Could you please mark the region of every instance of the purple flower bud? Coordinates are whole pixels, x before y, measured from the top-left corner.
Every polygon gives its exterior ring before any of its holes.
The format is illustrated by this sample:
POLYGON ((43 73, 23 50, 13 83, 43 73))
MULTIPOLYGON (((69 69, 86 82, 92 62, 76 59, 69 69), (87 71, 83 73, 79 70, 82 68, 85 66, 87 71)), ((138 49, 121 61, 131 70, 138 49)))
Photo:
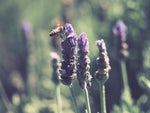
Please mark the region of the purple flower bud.
POLYGON ((90 61, 89 56, 88 58, 89 49, 89 45, 88 40, 85 33, 83 33, 79 36, 78 41, 78 49, 79 47, 78 52, 78 57, 77 72, 77 78, 79 82, 80 87, 84 89, 85 88, 88 86, 90 86, 91 82, 91 80, 92 76, 91 76, 89 71, 90 67, 89 65, 90 61))
POLYGON ((126 43, 126 34, 127 28, 123 22, 124 21, 119 20, 116 24, 114 28, 113 29, 114 36, 116 37, 116 50, 117 56, 121 59, 125 59, 129 54, 127 50, 128 46, 126 43))
POLYGON ((97 66, 98 68, 96 72, 95 73, 95 77, 99 80, 104 83, 106 82, 109 76, 108 73, 111 68, 109 64, 109 59, 107 53, 105 44, 103 40, 99 40, 97 41, 96 42, 97 47, 98 45, 99 51, 99 57, 97 59, 97 66))
POLYGON ((71 24, 67 23, 65 24, 66 32, 65 34, 67 38, 71 37, 75 37, 76 39, 76 32, 72 26, 71 24))
POLYGON ((21 26, 22 39, 25 47, 26 45, 26 49, 28 49, 29 50, 26 51, 31 52, 30 50, 32 50, 29 48, 33 48, 30 46, 33 46, 32 42, 33 44, 33 36, 32 27, 30 23, 26 21, 24 21, 22 22, 20 28, 21 26))
POLYGON ((98 46, 100 52, 101 52, 106 49, 106 47, 103 39, 101 40, 96 41, 96 45, 98 46))
POLYGON ((53 52, 50 53, 50 57, 52 64, 53 72, 52 76, 53 74, 52 79, 53 81, 56 85, 59 84, 59 75, 60 77, 59 73, 60 63, 59 64, 60 58, 57 53, 53 52))
MULTIPOLYGON (((25 59, 31 58, 29 57, 33 55, 31 55, 33 52, 33 41, 34 35, 33 37, 32 27, 30 23, 31 22, 23 21, 20 26, 21 33, 22 43, 23 41, 22 46, 24 49, 23 53, 24 59, 25 57, 24 61, 28 61, 26 60, 25 59)), ((24 64, 28 64, 26 63, 24 62, 24 64)))
POLYGON ((30 23, 26 21, 23 21, 21 24, 21 29, 24 33, 24 34, 28 36, 32 35, 32 28, 30 23))
POLYGON ((126 34, 127 28, 124 23, 123 21, 119 20, 116 24, 114 28, 113 27, 113 32, 115 36, 119 36, 120 35, 121 40, 124 41, 126 40, 126 34))
POLYGON ((66 39, 61 42, 62 52, 62 56, 64 60, 63 62, 62 60, 62 64, 60 72, 61 74, 60 78, 63 84, 64 83, 66 85, 71 85, 72 81, 72 80, 76 78, 76 66, 75 55, 77 54, 76 45, 77 44, 76 33, 72 26, 70 25, 72 24, 67 24, 65 25, 66 31, 65 36, 66 34, 66 39))
POLYGON ((80 50, 84 51, 88 51, 89 47, 88 39, 87 38, 86 33, 82 33, 79 37, 77 43, 78 41, 78 46, 80 50))

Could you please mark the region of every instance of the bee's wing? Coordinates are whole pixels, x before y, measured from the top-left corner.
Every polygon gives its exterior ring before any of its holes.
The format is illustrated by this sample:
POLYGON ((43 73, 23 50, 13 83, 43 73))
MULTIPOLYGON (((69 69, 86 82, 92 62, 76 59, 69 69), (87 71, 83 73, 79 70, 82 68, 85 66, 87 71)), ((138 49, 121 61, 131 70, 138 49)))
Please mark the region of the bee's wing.
POLYGON ((60 24, 57 24, 56 27, 61 26, 60 24))
POLYGON ((53 29, 55 29, 60 26, 64 26, 60 24, 55 24, 57 25, 50 27, 53 29))
POLYGON ((52 26, 50 24, 49 27, 51 30, 51 31, 58 27, 59 26, 61 25, 59 24, 55 25, 52 26))

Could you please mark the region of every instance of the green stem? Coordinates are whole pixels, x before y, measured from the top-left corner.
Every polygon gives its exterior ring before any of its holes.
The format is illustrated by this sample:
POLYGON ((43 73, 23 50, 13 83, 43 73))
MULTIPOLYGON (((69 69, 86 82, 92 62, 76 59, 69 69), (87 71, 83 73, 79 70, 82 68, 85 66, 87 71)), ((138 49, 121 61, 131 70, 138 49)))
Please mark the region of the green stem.
MULTIPOLYGON (((122 101, 126 102, 128 106, 129 105, 133 105, 132 96, 131 95, 130 88, 128 83, 128 79, 126 65, 124 60, 121 60, 120 62, 122 74, 123 79, 122 77, 123 81, 123 85, 124 89, 123 88, 122 98, 123 100, 122 101)), ((128 109, 131 111, 132 111, 132 109, 128 109)))
POLYGON ((58 113, 62 113, 61 104, 61 100, 60 89, 60 85, 57 85, 56 88, 56 97, 57 107, 57 111, 58 113))
POLYGON ((88 113, 87 109, 85 109, 85 113, 88 113))
POLYGON ((122 74, 123 80, 123 86, 125 90, 128 89, 129 89, 128 83, 128 79, 126 67, 125 61, 122 60, 120 61, 122 74))
POLYGON ((87 113, 91 113, 90 105, 89 100, 88 91, 86 87, 85 86, 84 90, 86 102, 86 105, 87 113))
POLYGON ((70 91, 72 96, 72 100, 74 104, 75 113, 80 113, 78 109, 76 100, 74 92, 72 86, 70 86, 70 91))
POLYGON ((3 102, 8 112, 10 111, 13 112, 13 108, 11 103, 8 98, 6 94, 2 84, 0 79, 0 92, 2 99, 3 102))
POLYGON ((105 93, 105 87, 103 83, 99 82, 99 86, 100 94, 100 99, 101 109, 101 113, 107 113, 106 110, 106 106, 105 93))

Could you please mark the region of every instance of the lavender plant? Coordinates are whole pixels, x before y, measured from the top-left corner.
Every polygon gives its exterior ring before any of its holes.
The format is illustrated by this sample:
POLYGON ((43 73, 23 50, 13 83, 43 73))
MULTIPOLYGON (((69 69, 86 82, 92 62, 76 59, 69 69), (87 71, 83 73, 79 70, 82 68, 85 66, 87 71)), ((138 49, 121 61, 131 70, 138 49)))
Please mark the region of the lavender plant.
POLYGON ((116 50, 117 56, 120 60, 120 63, 122 72, 123 82, 124 90, 129 91, 130 89, 129 90, 128 80, 126 66, 125 62, 125 58, 129 57, 128 56, 128 52, 127 50, 128 46, 126 42, 126 34, 127 28, 123 22, 124 21, 119 20, 116 24, 114 28, 113 29, 114 36, 116 37, 116 43, 117 41, 116 46, 116 50))
MULTIPOLYGON (((31 72, 34 72, 34 67, 33 69, 35 62, 33 61, 34 55, 34 46, 33 41, 34 37, 33 32, 32 25, 31 23, 27 21, 24 21, 22 22, 20 27, 21 27, 22 38, 24 49, 23 53, 24 55, 24 60, 25 58, 24 63, 25 65, 24 66, 25 72, 24 70, 23 79, 25 81, 23 81, 25 85, 24 88, 25 86, 25 90, 29 96, 30 93, 30 95, 32 94, 36 94, 36 90, 38 90, 38 84, 34 85, 36 86, 30 84, 33 82, 30 79, 32 75, 33 78, 34 74, 31 72)), ((35 81, 37 82, 39 77, 37 76, 36 75, 36 79, 35 81)))
POLYGON ((131 109, 128 109, 129 108, 131 107, 128 107, 133 105, 133 103, 131 95, 129 86, 128 81, 127 71, 126 67, 125 60, 128 56, 129 55, 128 50, 127 51, 128 46, 126 42, 126 34, 127 28, 124 23, 123 21, 119 20, 116 24, 113 29, 114 36, 116 37, 116 53, 120 63, 122 73, 123 85, 124 88, 121 97, 122 95, 121 100, 124 104, 125 103, 126 106, 127 104, 127 109, 131 112, 132 111, 132 107, 131 109))
POLYGON ((64 56, 62 56, 64 60, 63 59, 62 64, 60 72, 61 73, 60 78, 62 79, 60 79, 62 83, 66 85, 71 86, 72 82, 72 79, 73 81, 76 77, 76 66, 75 55, 77 54, 76 47, 77 41, 76 36, 77 38, 76 33, 72 26, 70 25, 72 24, 67 24, 65 25, 66 29, 66 34, 65 32, 66 39, 61 42, 62 51, 62 55, 64 56))
POLYGON ((109 59, 107 53, 105 44, 103 40, 99 40, 97 41, 96 42, 97 47, 98 45, 99 53, 99 57, 97 59, 97 68, 98 68, 96 72, 95 71, 95 76, 98 81, 99 84, 100 96, 101 112, 102 113, 106 113, 106 105, 105 100, 106 102, 105 97, 105 87, 104 85, 107 80, 108 80, 109 76, 109 75, 108 73, 111 68, 109 64, 109 59))
POLYGON ((61 104, 60 89, 59 73, 60 62, 60 58, 57 53, 53 52, 51 53, 50 54, 52 64, 53 72, 52 76, 53 74, 52 79, 53 81, 56 86, 56 97, 57 107, 57 111, 58 113, 62 113, 61 104))
POLYGON ((52 82, 53 80, 54 84, 59 85, 60 81, 59 83, 59 74, 60 76, 59 72, 60 62, 60 58, 58 54, 54 52, 52 52, 50 53, 50 57, 52 64, 53 71, 52 78, 52 82))
POLYGON ((113 33, 116 38, 116 51, 117 57, 121 60, 123 60, 128 57, 129 54, 127 49, 128 47, 127 43, 126 42, 126 36, 127 28, 123 22, 124 21, 119 20, 116 24, 113 29, 113 33))
POLYGON ((72 82, 76 77, 77 76, 76 73, 76 58, 75 56, 77 53, 76 47, 77 43, 77 38, 76 33, 71 24, 65 24, 65 28, 66 30, 65 34, 66 38, 61 42, 62 52, 62 56, 64 60, 61 62, 62 64, 60 72, 60 79, 63 84, 69 86, 70 88, 70 89, 72 96, 74 104, 75 110, 76 113, 79 113, 77 106, 77 105, 74 93, 72 87, 72 82))
POLYGON ((85 33, 82 33, 79 37, 77 43, 78 41, 78 57, 77 72, 77 78, 79 82, 80 87, 84 90, 85 94, 86 104, 87 112, 90 113, 91 113, 90 105, 89 100, 88 92, 87 87, 91 85, 91 78, 92 78, 89 71, 90 67, 89 65, 90 61, 90 60, 88 56, 89 52, 89 45, 87 37, 85 33))

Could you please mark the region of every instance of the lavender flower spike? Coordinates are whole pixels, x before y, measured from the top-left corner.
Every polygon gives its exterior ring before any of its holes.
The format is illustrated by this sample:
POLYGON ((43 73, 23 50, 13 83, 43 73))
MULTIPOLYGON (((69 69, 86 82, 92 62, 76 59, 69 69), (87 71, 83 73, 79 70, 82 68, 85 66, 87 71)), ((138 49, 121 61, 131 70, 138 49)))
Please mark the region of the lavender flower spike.
POLYGON ((96 43, 97 47, 98 45, 99 53, 99 57, 97 59, 97 66, 98 68, 96 72, 95 73, 95 77, 102 82, 105 83, 109 77, 108 73, 111 68, 109 64, 109 59, 107 53, 105 44, 103 40, 100 40, 96 41, 96 43))
POLYGON ((126 34, 127 28, 123 22, 124 21, 119 20, 116 24, 114 28, 113 29, 114 36, 116 37, 116 47, 117 45, 116 49, 117 55, 120 59, 123 59, 127 57, 129 53, 128 52, 127 50, 128 46, 126 43, 126 34))
POLYGON ((88 86, 86 85, 90 86, 91 82, 91 78, 92 78, 89 71, 90 67, 89 65, 90 61, 89 56, 88 58, 89 50, 89 45, 88 40, 86 34, 87 33, 82 33, 79 37, 77 43, 78 41, 78 49, 79 47, 78 53, 79 57, 78 57, 77 72, 77 78, 79 82, 79 84, 83 90, 84 89, 88 86))
POLYGON ((120 37, 121 41, 125 41, 126 39, 126 34, 127 28, 124 23, 123 21, 119 20, 116 24, 114 28, 113 27, 113 32, 115 36, 119 36, 120 34, 120 37))
POLYGON ((60 77, 59 72, 60 63, 58 62, 60 62, 60 58, 58 54, 54 52, 52 52, 50 53, 50 57, 52 64, 53 72, 52 76, 53 74, 52 78, 53 82, 57 85, 59 84, 59 75, 60 77))
POLYGON ((72 82, 72 79, 73 81, 76 77, 76 66, 75 55, 77 54, 76 47, 77 41, 76 36, 77 38, 76 33, 71 24, 66 24, 65 26, 66 30, 65 37, 66 35, 66 39, 62 41, 61 45, 62 49, 62 53, 64 61, 62 61, 62 64, 60 72, 61 73, 60 80, 61 80, 63 84, 68 85, 70 86, 72 82))

